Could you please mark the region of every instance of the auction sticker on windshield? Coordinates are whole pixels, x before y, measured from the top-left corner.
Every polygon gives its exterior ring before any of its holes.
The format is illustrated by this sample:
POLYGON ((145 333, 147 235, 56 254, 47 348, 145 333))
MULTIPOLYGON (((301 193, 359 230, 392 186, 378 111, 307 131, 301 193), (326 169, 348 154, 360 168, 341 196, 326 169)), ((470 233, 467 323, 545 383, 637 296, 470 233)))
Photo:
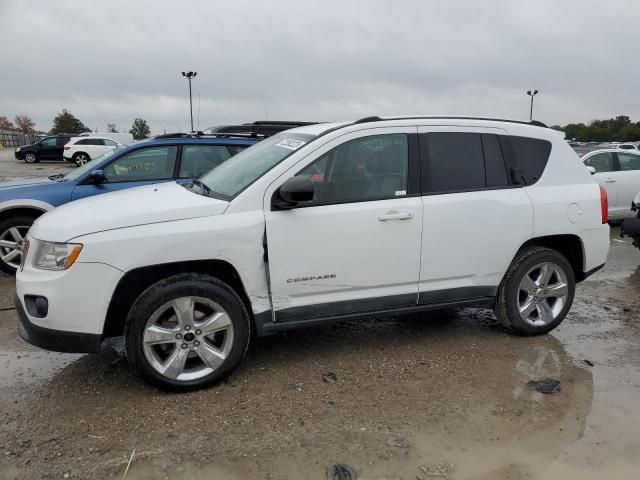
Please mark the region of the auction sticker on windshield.
POLYGON ((286 148, 292 150, 296 150, 306 143, 306 142, 300 140, 294 139, 283 139, 283 140, 279 142, 279 143, 275 145, 281 147, 286 148))

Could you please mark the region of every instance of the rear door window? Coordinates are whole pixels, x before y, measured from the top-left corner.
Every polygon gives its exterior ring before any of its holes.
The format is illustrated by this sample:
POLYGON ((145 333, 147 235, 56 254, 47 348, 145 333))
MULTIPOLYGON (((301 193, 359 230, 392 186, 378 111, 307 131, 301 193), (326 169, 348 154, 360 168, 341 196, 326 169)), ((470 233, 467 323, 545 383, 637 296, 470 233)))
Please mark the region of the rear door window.
POLYGON ((482 189, 487 187, 485 172, 485 166, 481 134, 477 133, 449 132, 434 132, 420 135, 420 151, 422 163, 422 189, 424 193, 448 193, 482 189))
POLYGON ((618 158, 621 171, 631 171, 640 170, 640 155, 636 155, 627 153, 617 153, 618 158))
POLYGON ((215 168, 232 156, 226 146, 220 145, 183 145, 182 158, 179 173, 179 177, 184 178, 196 178, 215 168))

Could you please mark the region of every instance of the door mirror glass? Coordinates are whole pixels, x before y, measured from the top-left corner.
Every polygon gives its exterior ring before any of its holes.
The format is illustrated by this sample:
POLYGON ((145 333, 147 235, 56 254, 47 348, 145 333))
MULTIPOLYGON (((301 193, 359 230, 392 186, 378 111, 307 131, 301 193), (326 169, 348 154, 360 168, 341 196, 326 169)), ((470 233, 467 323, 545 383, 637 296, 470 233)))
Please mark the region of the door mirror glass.
POLYGON ((95 170, 90 173, 89 178, 90 183, 97 185, 103 183, 105 180, 105 175, 103 170, 99 169, 95 170))
POLYGON ((596 173, 596 169, 594 167, 590 166, 586 166, 587 171, 592 175, 596 173))
POLYGON ((295 207, 302 202, 309 202, 313 200, 315 189, 314 184, 309 178, 299 177, 292 177, 283 183, 279 189, 274 194, 272 201, 272 208, 275 210, 290 209, 295 207))

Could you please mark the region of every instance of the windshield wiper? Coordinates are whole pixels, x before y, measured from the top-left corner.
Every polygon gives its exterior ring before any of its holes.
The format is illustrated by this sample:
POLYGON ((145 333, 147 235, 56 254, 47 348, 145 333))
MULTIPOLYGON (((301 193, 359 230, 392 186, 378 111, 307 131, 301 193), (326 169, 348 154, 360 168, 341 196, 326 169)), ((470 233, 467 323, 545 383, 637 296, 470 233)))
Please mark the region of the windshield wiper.
POLYGON ((198 187, 208 196, 212 191, 210 187, 203 182, 198 179, 193 178, 195 179, 192 179, 192 183, 198 187))
POLYGON ((52 175, 48 177, 48 179, 53 180, 59 180, 65 177, 65 174, 61 173, 53 175, 52 175))

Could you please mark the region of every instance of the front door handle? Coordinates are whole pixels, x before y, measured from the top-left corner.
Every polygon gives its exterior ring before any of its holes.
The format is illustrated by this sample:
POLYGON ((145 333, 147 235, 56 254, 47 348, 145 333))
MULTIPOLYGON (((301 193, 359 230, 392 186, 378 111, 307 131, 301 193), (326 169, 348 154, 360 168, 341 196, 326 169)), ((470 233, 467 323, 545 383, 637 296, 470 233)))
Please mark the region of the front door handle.
POLYGON ((379 221, 402 220, 407 220, 413 218, 413 214, 409 212, 404 212, 390 211, 385 214, 377 216, 379 221))
POLYGON ((608 183, 614 183, 617 181, 614 179, 606 179, 605 182, 608 183))

